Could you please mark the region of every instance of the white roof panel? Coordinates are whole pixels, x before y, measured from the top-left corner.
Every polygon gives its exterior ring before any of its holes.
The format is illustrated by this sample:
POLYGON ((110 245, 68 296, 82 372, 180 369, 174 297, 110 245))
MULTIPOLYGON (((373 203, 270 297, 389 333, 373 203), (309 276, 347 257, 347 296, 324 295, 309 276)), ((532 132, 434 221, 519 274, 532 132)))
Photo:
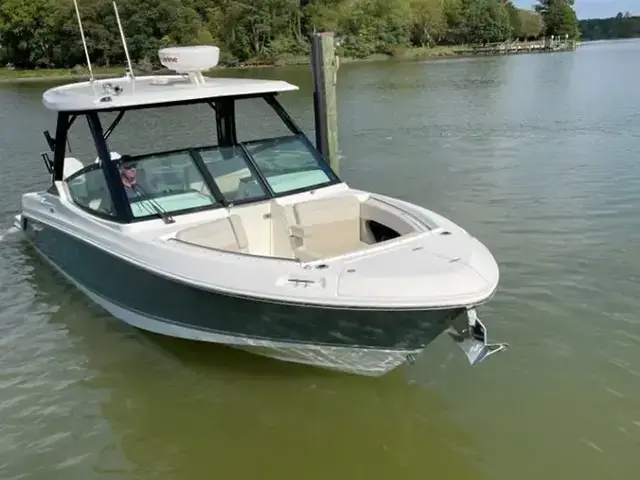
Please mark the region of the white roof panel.
POLYGON ((205 84, 192 83, 188 78, 180 75, 164 75, 162 76, 152 76, 129 78, 104 79, 67 84, 49 89, 43 95, 43 102, 46 107, 55 111, 84 111, 126 108, 147 105, 234 96, 266 94, 298 90, 298 87, 283 81, 242 78, 216 78, 204 77, 205 84))

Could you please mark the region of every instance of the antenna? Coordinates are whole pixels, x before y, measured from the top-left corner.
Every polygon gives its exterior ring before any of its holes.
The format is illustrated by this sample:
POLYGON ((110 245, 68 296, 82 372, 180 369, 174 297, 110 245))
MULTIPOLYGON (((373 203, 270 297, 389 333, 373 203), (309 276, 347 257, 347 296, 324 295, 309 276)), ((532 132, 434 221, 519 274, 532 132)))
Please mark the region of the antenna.
POLYGON ((80 15, 78 7, 76 0, 73 0, 74 5, 79 26, 80 32, 85 53, 89 72, 90 76, 90 82, 94 82, 94 77, 93 73, 86 41, 83 29, 80 15))
POLYGON ((124 51, 126 56, 128 67, 128 74, 131 78, 135 78, 129 54, 125 36, 121 23, 116 3, 117 2, 113 1, 113 6, 115 13, 117 22, 123 45, 124 51))

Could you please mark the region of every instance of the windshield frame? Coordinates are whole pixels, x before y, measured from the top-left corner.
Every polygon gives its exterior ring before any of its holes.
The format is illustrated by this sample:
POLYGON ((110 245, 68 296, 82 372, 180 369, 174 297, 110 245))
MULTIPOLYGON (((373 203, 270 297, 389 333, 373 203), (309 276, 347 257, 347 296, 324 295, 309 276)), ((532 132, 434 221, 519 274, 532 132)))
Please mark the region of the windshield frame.
POLYGON ((197 158, 197 162, 204 171, 203 176, 207 182, 213 186, 212 192, 215 190, 216 199, 225 207, 236 205, 243 205, 268 200, 272 198, 272 192, 267 182, 262 173, 256 166, 252 159, 242 144, 239 143, 235 145, 223 146, 218 145, 197 147, 192 149, 192 155, 197 158), (227 148, 233 148, 237 146, 242 153, 247 167, 253 175, 265 194, 261 196, 231 201, 227 200, 218 185, 201 154, 201 152, 212 150, 227 148))
MULTIPOLYGON (((46 131, 45 137, 53 153, 52 170, 52 188, 58 181, 67 184, 79 176, 97 168, 103 170, 115 214, 104 218, 117 223, 125 224, 215 209, 229 206, 255 203, 323 188, 343 182, 321 153, 276 99, 277 93, 265 93, 172 102, 92 110, 58 112, 55 138, 46 131), (129 156, 125 155, 120 160, 111 159, 106 141, 127 111, 163 108, 167 106, 190 105, 207 104, 215 111, 218 144, 203 146, 175 149, 129 156), (139 162, 149 158, 185 152, 190 158, 216 203, 169 212, 160 212, 142 216, 134 216, 120 173, 120 167, 123 162, 139 162), (276 193, 248 148, 257 143, 282 140, 296 139, 302 143, 316 162, 320 170, 327 175, 329 181, 276 193), (266 194, 262 196, 230 201, 226 200, 200 154, 205 149, 239 148, 246 164, 266 194), (241 142, 236 139, 236 127, 235 102, 258 97, 267 103, 292 134, 275 137, 268 137, 241 142), (63 169, 67 147, 68 132, 76 119, 81 116, 87 120, 100 161, 86 166, 63 179, 63 169), (117 118, 104 130, 99 113, 118 112, 117 118)), ((74 205, 97 217, 105 217, 98 212, 86 208, 73 201, 74 205)))
MULTIPOLYGON (((248 142, 239 142, 235 145, 226 146, 214 145, 207 145, 184 149, 175 149, 132 156, 126 156, 113 162, 119 169, 124 164, 132 162, 139 163, 154 158, 183 153, 190 158, 215 200, 216 204, 165 212, 171 216, 199 212, 218 208, 251 204, 314 190, 342 182, 325 163, 304 134, 293 134, 289 135, 252 140, 248 142), (274 142, 283 141, 288 139, 300 141, 317 163, 319 169, 328 176, 329 181, 280 192, 275 192, 271 186, 268 179, 247 147, 265 142, 274 142), (202 152, 223 150, 227 148, 237 148, 241 154, 245 164, 263 190, 264 195, 231 201, 225 197, 202 156, 202 152)), ((132 216, 132 223, 162 217, 158 212, 143 216, 132 216)), ((154 199, 155 193, 149 196, 154 199)))

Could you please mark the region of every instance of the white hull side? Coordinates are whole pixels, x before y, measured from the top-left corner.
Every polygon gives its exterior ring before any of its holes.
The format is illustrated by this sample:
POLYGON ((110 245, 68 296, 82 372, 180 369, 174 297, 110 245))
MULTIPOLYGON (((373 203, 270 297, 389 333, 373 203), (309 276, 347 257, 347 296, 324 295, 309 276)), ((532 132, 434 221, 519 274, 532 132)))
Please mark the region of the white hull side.
MULTIPOLYGON (((439 220, 432 230, 374 246, 369 249, 326 260, 327 268, 321 269, 286 258, 265 257, 199 247, 169 240, 174 230, 184 228, 180 224, 167 226, 156 220, 115 226, 82 211, 63 198, 40 192, 23 195, 23 212, 31 221, 41 223, 111 255, 129 264, 169 280, 231 296, 258 298, 276 303, 304 304, 344 309, 371 308, 382 310, 430 310, 476 306, 486 302, 496 290, 499 278, 498 266, 487 248, 459 227, 423 209, 419 210, 425 222, 432 216, 439 220), (314 288, 301 288, 298 279, 310 282, 314 288), (442 236, 445 228, 454 234, 442 236)), ((189 222, 206 222, 227 214, 221 210, 191 214, 189 222)), ((409 208, 402 204, 402 208, 414 214, 409 208)), ((175 221, 187 221, 186 216, 175 221)))

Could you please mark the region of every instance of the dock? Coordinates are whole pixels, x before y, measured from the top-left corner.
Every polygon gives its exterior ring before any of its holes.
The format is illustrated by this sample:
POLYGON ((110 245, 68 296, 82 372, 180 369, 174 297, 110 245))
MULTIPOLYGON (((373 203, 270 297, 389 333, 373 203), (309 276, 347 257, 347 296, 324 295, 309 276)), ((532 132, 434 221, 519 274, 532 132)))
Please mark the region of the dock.
POLYGON ((462 50, 459 50, 459 53, 473 55, 501 55, 527 53, 542 53, 575 51, 577 47, 577 42, 575 39, 561 38, 555 38, 553 36, 534 41, 520 41, 518 40, 479 45, 472 45, 462 50))

